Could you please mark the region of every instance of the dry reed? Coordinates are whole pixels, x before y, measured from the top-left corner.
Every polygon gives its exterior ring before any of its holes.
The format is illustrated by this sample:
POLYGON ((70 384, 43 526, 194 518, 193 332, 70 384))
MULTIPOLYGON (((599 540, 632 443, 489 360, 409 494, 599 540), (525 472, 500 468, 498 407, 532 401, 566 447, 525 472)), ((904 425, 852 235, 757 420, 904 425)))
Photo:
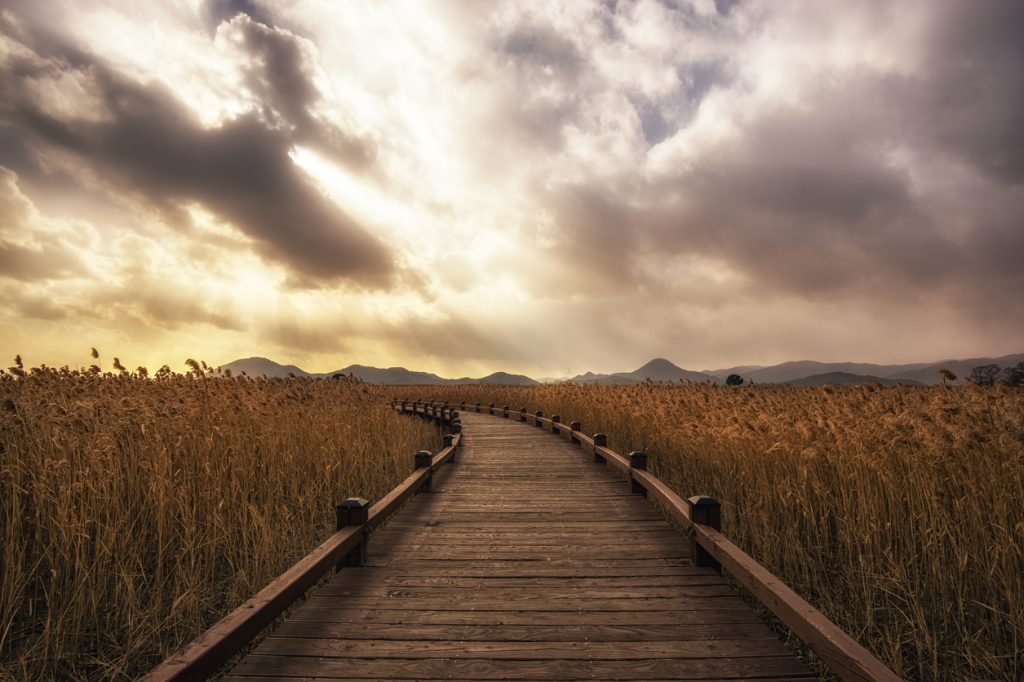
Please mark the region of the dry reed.
POLYGON ((583 423, 586 432, 606 431, 611 446, 621 452, 647 450, 650 469, 682 495, 709 494, 723 502, 723 532, 909 680, 1024 679, 1024 391, 1007 387, 824 387, 742 386, 646 384, 631 386, 558 385, 534 387, 460 386, 391 389, 396 398, 414 393, 423 397, 537 409, 583 423))
POLYGON ((424 447, 440 448, 438 430, 390 411, 381 389, 347 380, 212 378, 199 362, 187 376, 163 368, 150 380, 142 368, 131 374, 115 361, 116 373, 24 368, 19 361, 0 380, 0 679, 133 679, 202 631, 300 558, 333 530, 333 505, 349 495, 378 499, 411 472, 411 453, 424 447))

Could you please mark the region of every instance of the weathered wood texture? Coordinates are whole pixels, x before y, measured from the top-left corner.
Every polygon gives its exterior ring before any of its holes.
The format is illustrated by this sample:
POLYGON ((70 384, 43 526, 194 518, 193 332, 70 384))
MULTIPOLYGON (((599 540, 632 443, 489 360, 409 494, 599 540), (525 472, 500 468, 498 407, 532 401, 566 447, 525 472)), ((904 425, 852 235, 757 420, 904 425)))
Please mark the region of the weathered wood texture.
POLYGON ((463 445, 457 463, 434 473, 431 490, 421 492, 370 536, 365 566, 340 571, 231 671, 226 679, 253 682, 280 679, 441 679, 518 680, 808 679, 814 676, 758 619, 716 572, 690 565, 688 544, 642 496, 632 494, 629 482, 593 459, 593 453, 531 426, 535 420, 505 419, 463 410, 463 445))

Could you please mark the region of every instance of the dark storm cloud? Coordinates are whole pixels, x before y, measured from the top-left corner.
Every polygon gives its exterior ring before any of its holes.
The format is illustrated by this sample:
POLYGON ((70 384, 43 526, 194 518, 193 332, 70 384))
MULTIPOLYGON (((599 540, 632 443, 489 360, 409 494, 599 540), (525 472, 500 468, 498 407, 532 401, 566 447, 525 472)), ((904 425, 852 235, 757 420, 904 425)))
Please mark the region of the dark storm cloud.
POLYGON ((945 4, 937 11, 936 28, 928 44, 928 73, 921 78, 916 123, 935 142, 969 160, 980 170, 1006 182, 1024 183, 1024 40, 1020 31, 1024 23, 1024 4, 1018 0, 991 0, 983 3, 962 2, 945 4))
POLYGON ((375 157, 375 148, 369 141, 348 133, 339 127, 314 115, 311 109, 320 99, 320 94, 313 81, 313 68, 302 48, 301 38, 285 30, 272 28, 243 16, 233 22, 244 38, 244 46, 251 58, 249 85, 264 104, 266 117, 272 122, 289 126, 295 142, 314 146, 349 168, 364 170, 371 166, 375 157))
POLYGON ((201 14, 207 29, 212 36, 215 32, 218 26, 222 23, 230 20, 240 14, 245 15, 255 21, 268 26, 273 26, 273 18, 270 12, 251 0, 206 0, 202 3, 201 14))
POLYGON ((166 88, 156 83, 141 84, 119 75, 97 58, 48 39, 49 52, 34 59, 14 59, 0 78, 0 90, 5 102, 2 109, 5 125, 14 125, 35 142, 76 155, 115 186, 115 191, 133 190, 167 211, 184 202, 197 201, 231 222, 253 240, 261 255, 289 267, 296 282, 307 283, 342 278, 367 286, 386 286, 392 282, 395 266, 386 248, 337 206, 325 197, 288 156, 292 143, 285 131, 271 129, 254 114, 241 116, 212 129, 203 128, 181 102, 166 88), (105 113, 101 121, 64 120, 48 112, 26 87, 30 78, 57 75, 54 70, 73 71, 90 79, 105 113))
MULTIPOLYGON (((684 156, 685 161, 644 178, 628 167, 618 184, 595 178, 548 195, 547 204, 566 241, 584 258, 567 264, 563 285, 591 292, 598 277, 610 285, 639 291, 650 285, 650 274, 636 264, 646 254, 702 257, 725 263, 746 278, 761 297, 781 293, 809 298, 890 297, 911 301, 927 297, 943 299, 971 316, 1024 311, 1024 272, 1018 255, 1024 251, 1024 225, 1020 184, 1024 177, 1024 43, 1017 34, 1024 23, 1024 3, 949 3, 927 10, 934 15, 921 71, 910 73, 862 67, 831 71, 812 66, 793 75, 798 100, 761 101, 745 112, 742 83, 734 84, 728 67, 719 62, 709 84, 695 84, 698 98, 718 84, 725 89, 734 131, 717 142, 695 140, 699 151, 684 156), (972 184, 943 188, 934 173, 952 173, 945 161, 952 158, 968 164, 963 180, 972 184), (954 201, 948 192, 961 193, 965 207, 956 218, 943 208, 954 201), (980 185, 985 201, 970 196, 980 185)), ((677 131, 660 112, 674 105, 682 111, 686 87, 651 111, 634 101, 647 144, 671 137, 677 131)), ((738 45, 735 60, 749 59, 738 45)))

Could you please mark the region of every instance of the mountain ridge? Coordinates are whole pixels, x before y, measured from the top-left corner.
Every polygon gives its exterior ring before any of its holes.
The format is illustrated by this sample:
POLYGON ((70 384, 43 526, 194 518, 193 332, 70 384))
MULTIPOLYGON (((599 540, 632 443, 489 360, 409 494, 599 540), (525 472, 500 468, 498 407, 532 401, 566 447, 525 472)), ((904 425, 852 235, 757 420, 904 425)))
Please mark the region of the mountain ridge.
MULTIPOLYGON (((807 360, 791 361, 769 366, 748 365, 710 371, 696 371, 684 369, 664 358, 655 358, 635 370, 626 372, 598 373, 589 371, 567 379, 545 379, 543 383, 571 381, 577 383, 627 385, 646 381, 711 383, 722 384, 729 374, 738 374, 748 383, 786 383, 799 386, 821 385, 827 383, 850 385, 869 383, 915 385, 926 385, 942 383, 941 369, 948 369, 956 374, 959 382, 966 381, 973 367, 986 364, 996 364, 1004 368, 1024 361, 1024 352, 991 358, 985 357, 927 363, 882 364, 845 362, 831 363, 807 360)), ((327 378, 339 375, 351 375, 367 383, 406 385, 490 384, 515 385, 537 385, 542 383, 525 375, 497 371, 483 377, 444 378, 436 374, 399 367, 379 368, 354 363, 334 372, 310 373, 294 365, 285 365, 260 356, 251 356, 222 365, 219 369, 230 369, 233 374, 245 373, 250 376, 327 378)))

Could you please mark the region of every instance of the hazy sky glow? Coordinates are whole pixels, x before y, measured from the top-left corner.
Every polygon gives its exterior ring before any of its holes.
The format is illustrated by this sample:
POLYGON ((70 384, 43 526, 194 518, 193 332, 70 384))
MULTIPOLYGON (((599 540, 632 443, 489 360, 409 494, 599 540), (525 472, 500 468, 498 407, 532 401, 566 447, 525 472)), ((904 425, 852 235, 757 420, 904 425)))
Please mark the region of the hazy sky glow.
POLYGON ((456 377, 503 369, 539 376, 633 368, 658 355, 692 369, 799 359, 894 362, 1004 354, 1024 350, 1024 8, 1018 0, 787 1, 783 0, 428 2, 421 0, 180 0, 164 2, 0 0, 0 353, 35 363, 87 365, 90 345, 130 366, 180 365, 187 356, 216 364, 256 354, 323 372, 352 363, 410 366, 456 377))

